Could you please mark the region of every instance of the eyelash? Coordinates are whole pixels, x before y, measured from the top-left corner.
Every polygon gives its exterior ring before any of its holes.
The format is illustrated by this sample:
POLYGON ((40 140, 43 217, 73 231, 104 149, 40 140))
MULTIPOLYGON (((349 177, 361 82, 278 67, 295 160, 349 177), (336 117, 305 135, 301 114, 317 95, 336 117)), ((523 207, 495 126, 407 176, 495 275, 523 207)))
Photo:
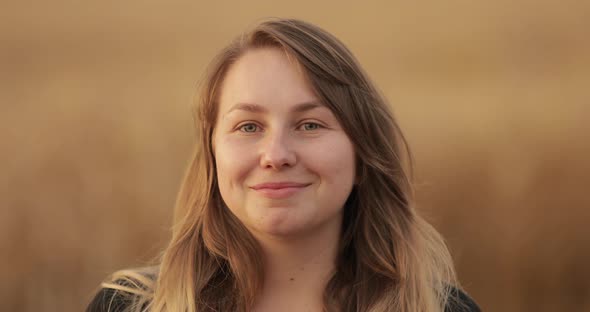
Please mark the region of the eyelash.
MULTIPOLYGON (((250 125, 254 125, 258 127, 258 126, 256 123, 249 122, 240 125, 235 129, 243 133, 256 133, 254 132, 250 132, 243 131, 239 130, 241 129, 245 126, 250 125)), ((310 130, 307 131, 310 131, 317 130, 321 128, 325 128, 320 124, 315 122, 306 122, 299 125, 300 128, 302 125, 309 124, 317 125, 318 127, 318 128, 310 130)))

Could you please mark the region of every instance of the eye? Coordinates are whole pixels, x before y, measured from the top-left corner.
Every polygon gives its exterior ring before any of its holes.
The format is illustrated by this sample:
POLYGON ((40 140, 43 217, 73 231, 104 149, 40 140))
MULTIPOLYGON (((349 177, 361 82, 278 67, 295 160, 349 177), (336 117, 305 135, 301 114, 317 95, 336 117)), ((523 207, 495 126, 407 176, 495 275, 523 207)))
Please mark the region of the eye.
POLYGON ((237 128, 240 130, 240 131, 248 133, 252 133, 256 131, 256 127, 259 127, 256 124, 252 123, 248 123, 244 124, 237 128), (242 129, 247 129, 244 131, 242 131, 242 129))
POLYGON ((316 130, 322 127, 320 124, 312 122, 307 122, 300 125, 303 126, 308 125, 312 127, 304 127, 307 131, 316 130))
MULTIPOLYGON (((258 125, 254 123, 245 123, 238 127, 238 130, 245 133, 255 133, 257 129, 258 125)), ((317 130, 323 126, 317 123, 313 122, 305 122, 307 123, 302 123, 299 127, 300 129, 303 125, 304 131, 310 131, 317 130)))

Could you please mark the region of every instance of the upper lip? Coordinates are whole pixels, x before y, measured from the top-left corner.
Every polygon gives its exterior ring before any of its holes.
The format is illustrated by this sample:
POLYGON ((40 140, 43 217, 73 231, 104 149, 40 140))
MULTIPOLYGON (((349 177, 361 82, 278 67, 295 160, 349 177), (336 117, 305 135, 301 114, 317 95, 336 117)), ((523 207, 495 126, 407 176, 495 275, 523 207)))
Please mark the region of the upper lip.
POLYGON ((266 182, 268 183, 263 183, 255 185, 250 188, 252 188, 256 190, 265 188, 272 189, 277 189, 289 187, 304 187, 308 185, 309 185, 309 183, 305 183, 289 182, 266 182))

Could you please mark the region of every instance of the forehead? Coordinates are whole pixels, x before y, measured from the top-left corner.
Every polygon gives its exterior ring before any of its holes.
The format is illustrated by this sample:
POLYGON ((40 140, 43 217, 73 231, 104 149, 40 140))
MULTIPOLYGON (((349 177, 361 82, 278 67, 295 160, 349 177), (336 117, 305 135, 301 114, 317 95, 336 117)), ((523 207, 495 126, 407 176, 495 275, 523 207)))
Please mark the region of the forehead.
POLYGON ((237 104, 251 103, 257 105, 241 105, 245 110, 262 112, 277 109, 292 110, 294 106, 304 103, 319 103, 305 75, 298 64, 284 52, 277 48, 261 48, 248 51, 237 60, 229 69, 221 86, 219 102, 220 110, 223 116, 237 104))

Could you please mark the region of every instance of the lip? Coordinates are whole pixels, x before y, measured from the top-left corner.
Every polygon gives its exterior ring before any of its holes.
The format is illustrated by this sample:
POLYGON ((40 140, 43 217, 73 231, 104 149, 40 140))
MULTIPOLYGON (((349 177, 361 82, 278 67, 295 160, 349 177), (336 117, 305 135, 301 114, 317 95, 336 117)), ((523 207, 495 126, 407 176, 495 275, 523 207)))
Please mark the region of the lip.
POLYGON ((256 190, 265 189, 272 189, 293 188, 301 188, 309 185, 309 182, 308 184, 292 182, 270 182, 266 183, 263 183, 255 185, 250 188, 252 188, 256 190))
POLYGON ((252 188, 260 195, 268 198, 275 199, 287 198, 297 193, 302 190, 311 184, 306 184, 291 182, 279 182, 277 183, 264 183, 253 186, 252 188))

